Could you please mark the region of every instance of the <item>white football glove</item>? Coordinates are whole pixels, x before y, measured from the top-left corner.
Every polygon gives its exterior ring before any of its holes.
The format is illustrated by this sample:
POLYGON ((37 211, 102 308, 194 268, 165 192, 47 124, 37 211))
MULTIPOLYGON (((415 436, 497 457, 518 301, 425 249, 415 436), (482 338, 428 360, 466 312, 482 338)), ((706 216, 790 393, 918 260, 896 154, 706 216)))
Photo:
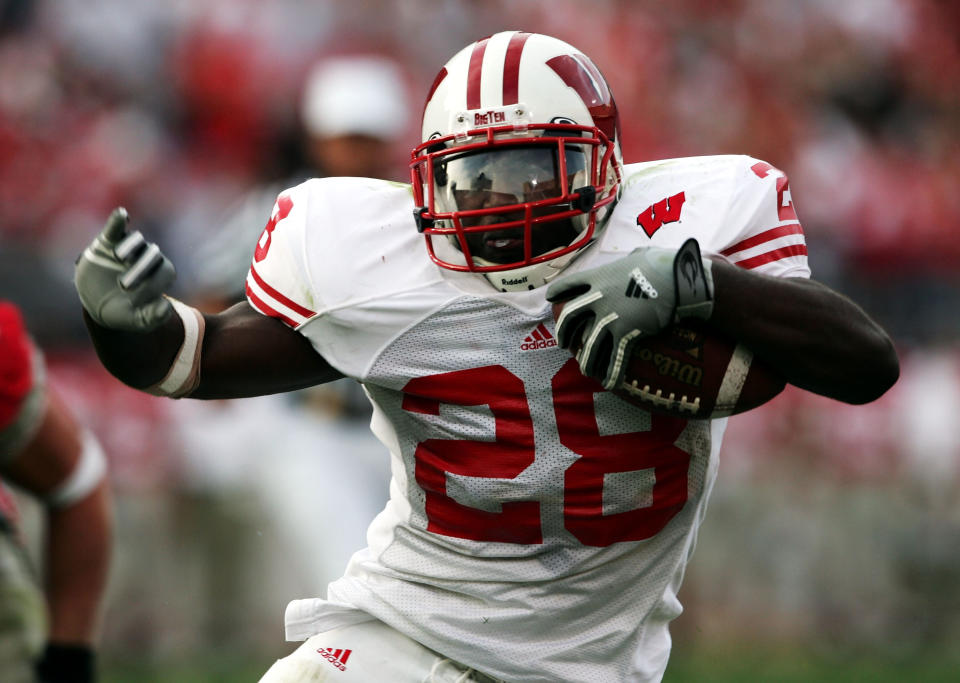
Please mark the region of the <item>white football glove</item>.
POLYGON ((583 374, 600 380, 608 391, 621 384, 631 348, 640 338, 654 335, 683 318, 709 318, 713 308, 713 286, 710 259, 702 259, 697 241, 691 237, 679 249, 649 246, 636 249, 627 256, 609 264, 559 278, 548 287, 547 300, 556 303, 565 302, 556 324, 558 344, 567 349, 582 342, 577 358, 583 374))
POLYGON ((75 285, 84 308, 97 324, 113 329, 140 332, 147 332, 161 325, 172 313, 172 305, 163 293, 175 279, 175 269, 156 244, 147 242, 139 231, 127 233, 128 213, 121 206, 112 212, 103 229, 77 260, 75 271, 75 285))

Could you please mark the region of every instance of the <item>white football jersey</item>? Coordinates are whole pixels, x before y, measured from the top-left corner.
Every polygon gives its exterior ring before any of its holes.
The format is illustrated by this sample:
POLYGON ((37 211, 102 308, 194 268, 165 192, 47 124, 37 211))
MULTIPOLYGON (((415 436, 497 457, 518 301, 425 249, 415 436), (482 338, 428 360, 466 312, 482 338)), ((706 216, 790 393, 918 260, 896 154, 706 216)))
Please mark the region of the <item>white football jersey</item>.
MULTIPOLYGON (((286 612, 288 637, 298 640, 372 615, 440 653, 496 677, 512 681, 656 681, 663 675, 671 645, 667 624, 682 611, 676 595, 713 484, 725 421, 689 421, 650 413, 619 399, 582 375, 570 353, 558 347, 546 288, 500 294, 480 275, 441 270, 432 263, 412 220, 413 202, 409 186, 364 178, 313 179, 282 193, 260 241, 246 284, 251 306, 296 328, 333 367, 363 383, 375 408, 372 429, 392 454, 391 498, 368 530, 368 547, 355 555, 342 578, 329 585, 328 598, 294 601, 286 612)), ((605 263, 646 244, 677 246, 695 236, 704 252, 719 253, 737 265, 775 276, 809 276, 803 235, 792 206, 786 176, 767 164, 741 155, 659 161, 626 166, 622 196, 600 238, 569 267, 570 272, 605 263)))

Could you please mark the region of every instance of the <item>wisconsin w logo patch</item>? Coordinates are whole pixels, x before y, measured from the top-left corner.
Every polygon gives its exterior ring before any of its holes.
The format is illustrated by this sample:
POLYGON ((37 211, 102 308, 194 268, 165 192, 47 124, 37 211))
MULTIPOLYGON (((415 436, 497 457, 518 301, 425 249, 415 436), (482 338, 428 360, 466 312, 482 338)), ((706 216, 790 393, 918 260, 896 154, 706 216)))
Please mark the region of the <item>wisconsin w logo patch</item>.
POLYGON ((659 201, 649 207, 639 214, 637 218, 637 224, 643 228, 646 234, 650 237, 665 224, 679 221, 681 212, 685 199, 685 192, 681 192, 659 201))

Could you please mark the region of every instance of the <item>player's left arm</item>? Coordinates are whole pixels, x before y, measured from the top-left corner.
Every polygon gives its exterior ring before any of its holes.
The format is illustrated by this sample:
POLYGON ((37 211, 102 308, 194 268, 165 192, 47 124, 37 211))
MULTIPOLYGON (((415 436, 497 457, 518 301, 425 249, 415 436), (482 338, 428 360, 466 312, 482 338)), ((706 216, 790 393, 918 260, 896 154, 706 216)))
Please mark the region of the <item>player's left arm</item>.
POLYGON ((802 278, 780 278, 745 270, 721 260, 702 256, 697 242, 691 238, 679 248, 644 247, 615 262, 558 279, 548 288, 547 299, 565 303, 556 325, 559 344, 567 349, 583 344, 577 356, 584 374, 600 379, 608 389, 619 385, 632 347, 640 338, 653 335, 681 320, 697 318, 707 320, 715 329, 751 349, 753 354, 795 386, 848 403, 862 404, 879 398, 899 377, 899 363, 892 341, 883 329, 853 301, 820 283, 802 278))
POLYGON ((711 267, 715 298, 710 325, 742 343, 795 386, 850 403, 865 403, 880 397, 899 377, 899 364, 893 344, 884 330, 854 302, 823 284, 805 278, 809 275, 804 237, 786 174, 760 159, 744 158, 721 232, 728 246, 723 253, 731 262, 715 259, 711 267))
POLYGON ((879 324, 852 300, 821 283, 803 278, 778 278, 746 270, 722 261, 714 261, 711 268, 714 288, 713 308, 710 325, 743 344, 790 383, 809 391, 852 404, 863 404, 879 398, 895 383, 899 375, 899 362, 892 340, 879 324))
POLYGON ((743 167, 721 228, 729 250, 759 246, 769 251, 731 263, 719 257, 702 256, 698 242, 690 238, 679 248, 645 246, 612 263, 557 279, 548 290, 547 299, 565 303, 557 323, 558 343, 567 348, 583 342, 577 356, 584 374, 600 379, 608 389, 620 384, 631 348, 639 338, 655 334, 680 320, 698 318, 745 346, 792 385, 845 402, 859 404, 878 399, 899 377, 899 362, 892 342, 886 332, 854 302, 823 284, 800 277, 809 274, 801 228, 789 194, 787 176, 765 163, 751 159, 743 167))

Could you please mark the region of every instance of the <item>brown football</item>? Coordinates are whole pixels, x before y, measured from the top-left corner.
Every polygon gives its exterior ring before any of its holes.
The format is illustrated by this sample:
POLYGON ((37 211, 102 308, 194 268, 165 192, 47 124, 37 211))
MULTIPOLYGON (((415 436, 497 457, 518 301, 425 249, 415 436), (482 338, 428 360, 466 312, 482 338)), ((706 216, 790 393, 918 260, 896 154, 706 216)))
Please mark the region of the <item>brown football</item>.
MULTIPOLYGON (((686 321, 669 328, 657 335, 641 339, 634 347, 627 363, 624 382, 612 392, 643 409, 691 419, 713 419, 747 411, 765 403, 781 392, 786 381, 755 358, 747 348, 718 334, 700 321, 686 321)), ((559 314, 562 303, 553 306, 555 319, 559 314)))

